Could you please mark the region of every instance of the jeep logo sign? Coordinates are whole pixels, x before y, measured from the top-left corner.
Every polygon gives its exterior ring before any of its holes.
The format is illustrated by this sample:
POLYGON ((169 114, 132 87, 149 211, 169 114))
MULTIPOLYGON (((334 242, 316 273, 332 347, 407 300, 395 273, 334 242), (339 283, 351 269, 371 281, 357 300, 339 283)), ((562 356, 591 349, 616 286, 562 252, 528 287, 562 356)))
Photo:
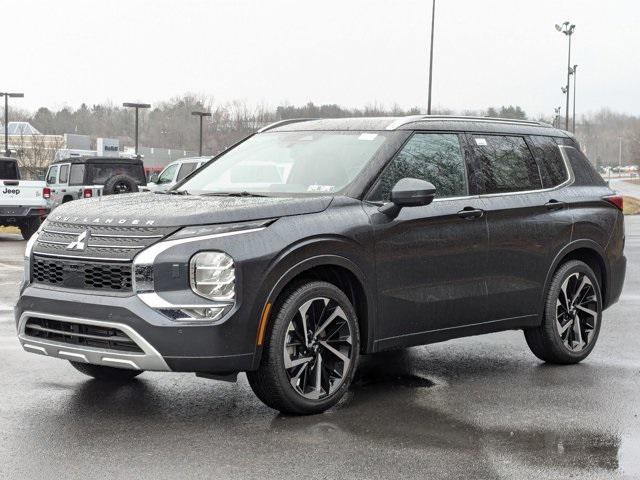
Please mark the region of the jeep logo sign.
POLYGON ((20 194, 20 189, 14 189, 6 188, 0 193, 5 194, 16 195, 20 194))

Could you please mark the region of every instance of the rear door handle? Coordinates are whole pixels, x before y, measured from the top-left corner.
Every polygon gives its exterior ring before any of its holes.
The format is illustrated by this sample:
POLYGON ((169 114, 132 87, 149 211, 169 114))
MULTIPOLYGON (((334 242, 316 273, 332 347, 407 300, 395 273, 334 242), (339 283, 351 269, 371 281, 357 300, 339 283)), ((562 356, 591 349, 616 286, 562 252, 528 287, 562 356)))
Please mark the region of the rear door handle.
POLYGON ((464 207, 461 211, 457 212, 458 216, 465 219, 470 220, 471 220, 482 217, 484 214, 484 210, 471 207, 464 207))
POLYGON ((566 203, 552 199, 545 203, 545 207, 549 210, 558 210, 564 208, 566 205, 566 203))

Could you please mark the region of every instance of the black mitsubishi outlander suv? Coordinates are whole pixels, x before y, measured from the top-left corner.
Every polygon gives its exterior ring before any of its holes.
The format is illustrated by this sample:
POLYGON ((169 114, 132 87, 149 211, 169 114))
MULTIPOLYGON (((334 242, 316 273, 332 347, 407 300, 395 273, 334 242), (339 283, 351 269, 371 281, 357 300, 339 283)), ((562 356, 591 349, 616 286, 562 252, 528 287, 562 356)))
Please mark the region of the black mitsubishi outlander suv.
POLYGON ((351 383, 360 355, 510 329, 521 329, 532 352, 544 362, 573 365, 589 355, 597 342, 604 310, 619 299, 625 275, 622 199, 606 185, 569 134, 537 122, 465 117, 414 116, 410 117, 282 121, 268 126, 216 157, 166 193, 139 193, 81 200, 59 206, 29 241, 25 256, 25 279, 15 311, 19 340, 26 351, 69 360, 76 369, 97 379, 127 381, 145 370, 192 372, 204 377, 230 380, 244 371, 256 395, 268 405, 285 413, 304 414, 320 412, 337 403, 351 383))

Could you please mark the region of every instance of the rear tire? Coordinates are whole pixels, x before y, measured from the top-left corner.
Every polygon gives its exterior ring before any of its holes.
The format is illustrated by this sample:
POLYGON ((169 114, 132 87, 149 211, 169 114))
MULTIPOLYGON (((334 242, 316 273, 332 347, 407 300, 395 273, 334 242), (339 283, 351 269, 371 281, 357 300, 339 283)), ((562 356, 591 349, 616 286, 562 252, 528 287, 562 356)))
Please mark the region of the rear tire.
POLYGON ((594 348, 600 331, 602 312, 602 298, 599 282, 593 270, 586 263, 576 260, 571 260, 561 265, 554 274, 549 285, 545 302, 543 322, 539 327, 525 330, 524 334, 528 345, 536 357, 548 363, 559 364, 575 364, 586 358, 594 348))
POLYGON ((118 382, 126 382, 133 379, 142 373, 142 370, 137 370, 123 369, 105 366, 70 361, 71 365, 78 371, 95 379, 103 381, 118 382))
POLYGON ((36 217, 32 217, 25 220, 20 226, 21 235, 24 240, 29 240, 36 232, 40 226, 41 222, 40 218, 36 217))
POLYGON ((347 391, 355 374, 360 345, 360 340, 356 313, 346 295, 334 285, 320 281, 311 281, 294 285, 284 291, 277 301, 270 317, 270 323, 264 343, 259 369, 246 373, 250 386, 259 399, 268 406, 287 414, 304 415, 320 413, 334 406, 347 391))

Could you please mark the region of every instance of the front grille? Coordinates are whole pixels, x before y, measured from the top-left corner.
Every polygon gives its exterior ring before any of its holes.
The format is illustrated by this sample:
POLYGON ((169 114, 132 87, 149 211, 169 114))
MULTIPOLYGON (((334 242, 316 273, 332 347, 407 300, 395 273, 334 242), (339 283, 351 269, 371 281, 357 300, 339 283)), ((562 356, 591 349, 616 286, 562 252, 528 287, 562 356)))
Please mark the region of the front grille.
POLYGON ((132 292, 132 268, 130 264, 86 262, 40 257, 36 255, 33 262, 32 278, 35 283, 57 286, 65 288, 97 290, 115 292, 132 292))
POLYGON ((29 317, 25 326, 25 335, 36 338, 49 340, 66 344, 129 352, 144 353, 142 349, 128 336, 122 331, 115 328, 82 324, 73 322, 34 317, 29 317))
POLYGON ((177 229, 173 227, 129 226, 101 225, 79 225, 53 221, 47 221, 42 230, 34 247, 34 253, 48 256, 82 258, 99 261, 130 261, 143 249, 159 241, 177 229), (80 235, 82 235, 81 245, 76 244, 80 235))

